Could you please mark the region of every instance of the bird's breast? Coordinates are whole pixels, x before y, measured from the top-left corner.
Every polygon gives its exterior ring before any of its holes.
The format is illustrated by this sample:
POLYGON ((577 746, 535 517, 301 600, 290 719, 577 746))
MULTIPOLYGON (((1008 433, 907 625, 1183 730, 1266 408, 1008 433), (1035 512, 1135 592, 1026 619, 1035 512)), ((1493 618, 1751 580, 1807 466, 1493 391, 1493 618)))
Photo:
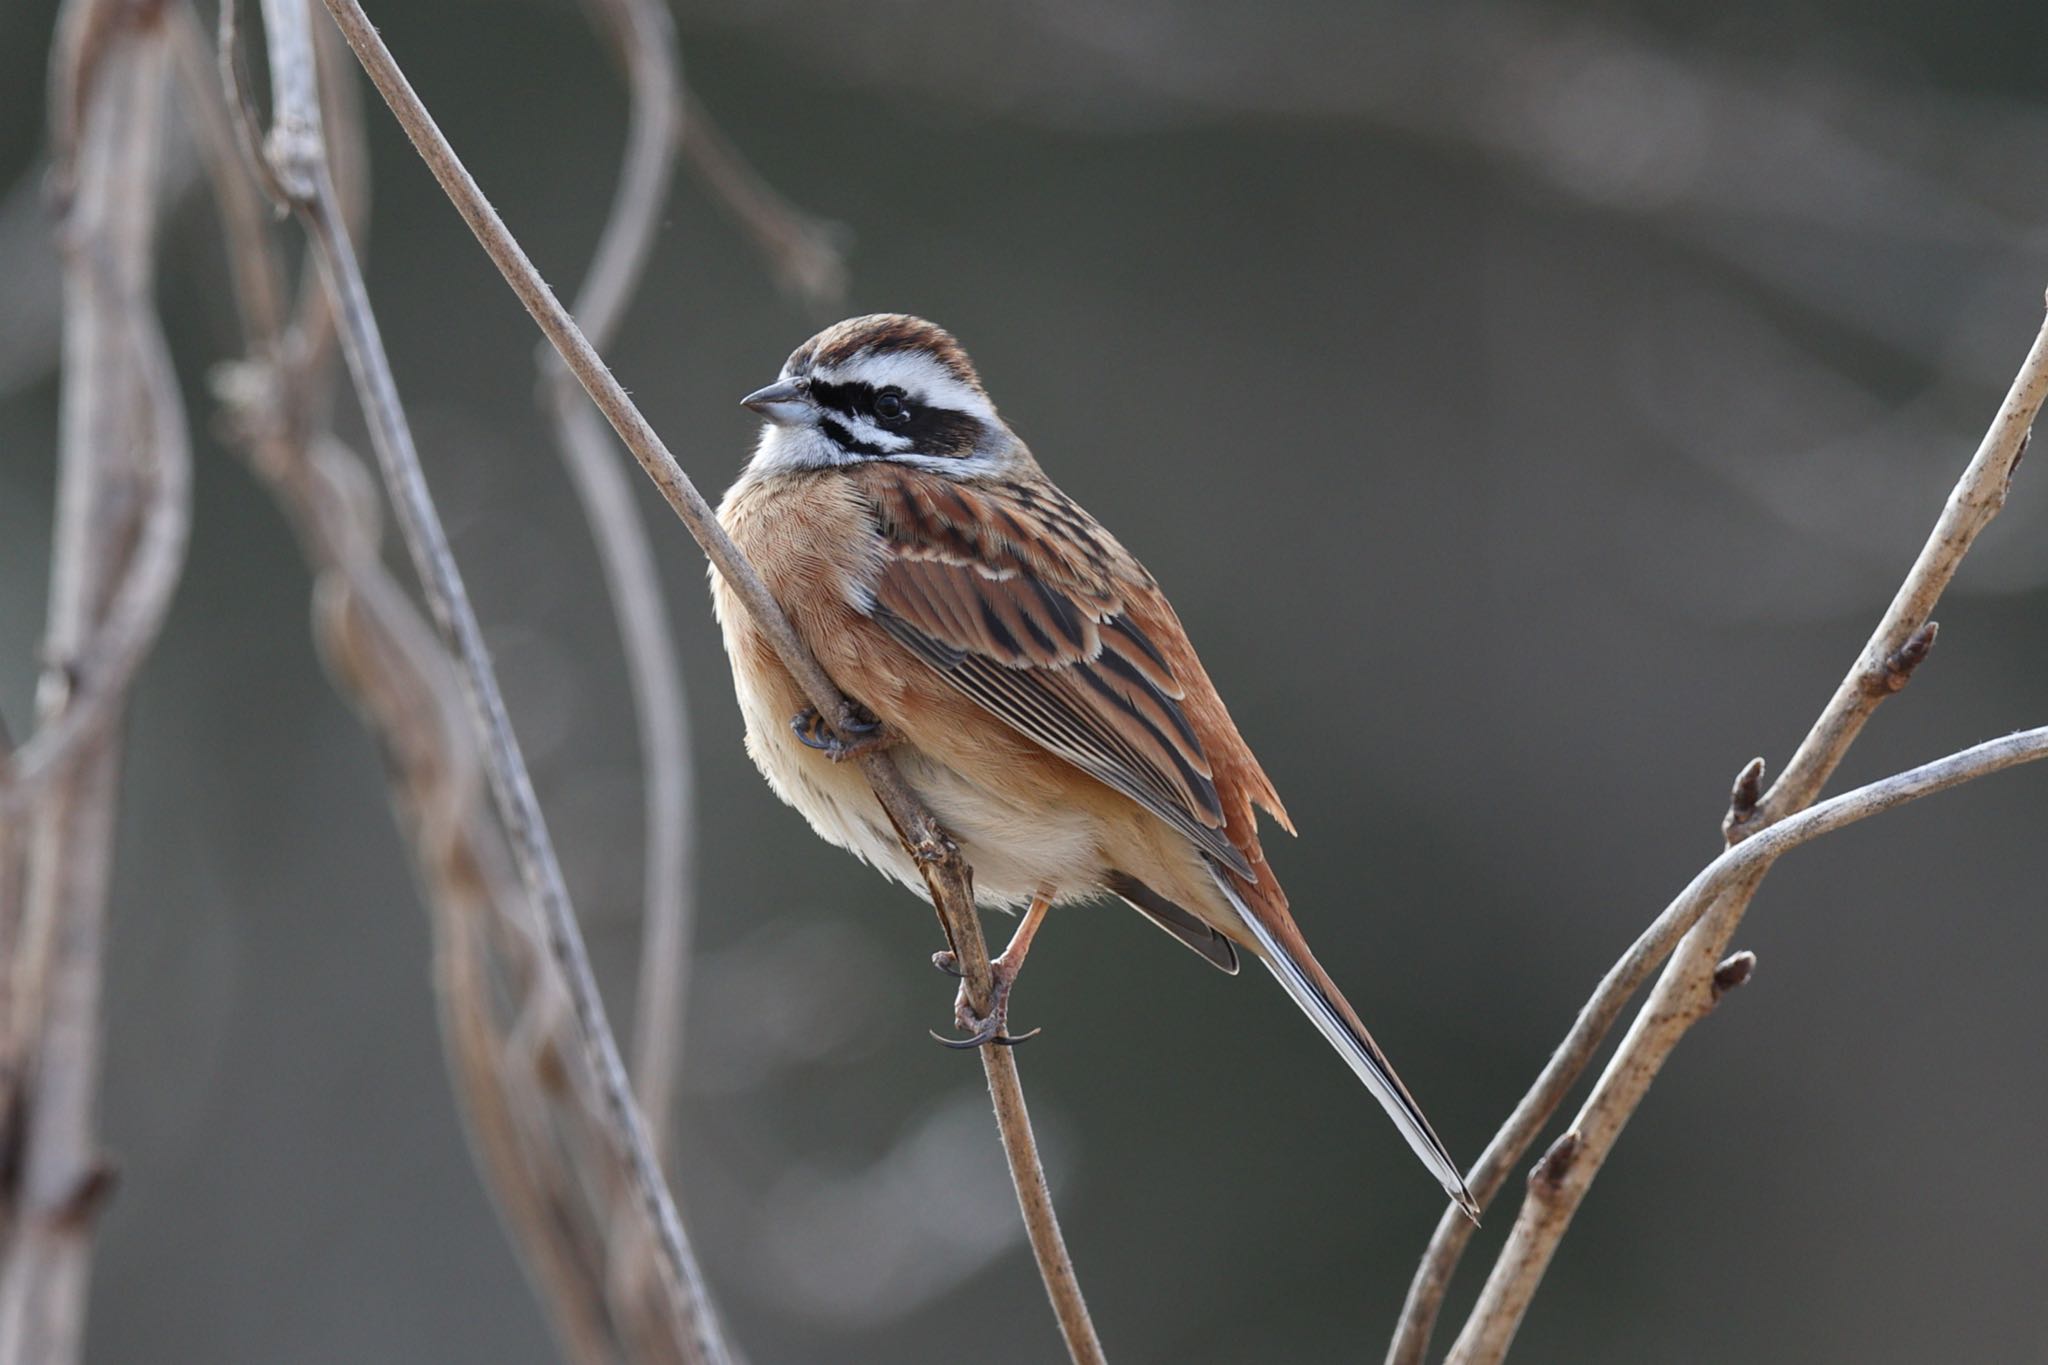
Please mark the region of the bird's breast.
POLYGON ((758 478, 743 475, 719 508, 720 520, 812 648, 840 633, 871 596, 884 551, 870 512, 858 491, 845 477, 829 472, 758 478))
MULTIPOLYGON (((843 689, 848 656, 859 649, 864 618, 857 608, 875 574, 876 538, 868 514, 844 480, 816 476, 742 477, 719 506, 719 520, 757 571, 807 647, 843 689)), ((745 728, 748 754, 779 797, 802 813, 820 836, 914 885, 916 879, 858 765, 835 763, 799 742, 789 723, 809 702, 726 579, 712 570, 713 606, 722 630, 745 728)))
MULTIPOLYGON (((1092 862, 1093 803, 1112 795, 983 711, 893 638, 866 613, 883 549, 866 504, 848 479, 830 474, 741 479, 720 507, 719 517, 836 686, 879 718, 899 742, 895 754, 912 786, 956 839, 974 850, 977 887, 992 902, 1028 898, 1035 886, 1092 862)), ((817 833, 915 887, 922 886, 857 764, 835 762, 798 741, 789 722, 808 702, 729 586, 714 572, 713 591, 746 727, 748 752, 778 795, 805 815, 817 833)))

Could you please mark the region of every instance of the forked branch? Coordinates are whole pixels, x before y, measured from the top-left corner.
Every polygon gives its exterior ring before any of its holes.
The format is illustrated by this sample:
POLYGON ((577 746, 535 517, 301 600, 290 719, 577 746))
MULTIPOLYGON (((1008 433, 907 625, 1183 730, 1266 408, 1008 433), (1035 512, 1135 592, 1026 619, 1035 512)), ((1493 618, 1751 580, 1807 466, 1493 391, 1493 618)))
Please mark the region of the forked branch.
MULTIPOLYGON (((1550 1257, 1625 1122, 1677 1042, 1719 999, 1718 976, 1731 936, 1775 857, 1771 843, 1742 863, 1743 874, 1717 883, 1711 903, 1695 904, 1675 932, 1668 910, 1605 976, 1563 1041, 1474 1168, 1467 1182, 1482 1206, 1489 1204, 1586 1068, 1634 993, 1668 954, 1672 961, 1563 1142, 1569 1161, 1546 1161, 1542 1179, 1532 1181, 1509 1241, 1450 1356, 1458 1362, 1492 1362, 1503 1358, 1550 1257)), ((1809 807, 1875 709, 1924 661, 1935 637, 1931 612, 1977 536, 2001 508, 2048 388, 2048 325, 2043 325, 1983 441, 1961 475, 1925 545, 1871 637, 1782 775, 1765 792, 1761 759, 1747 766, 1737 780, 1724 829, 1735 845, 1809 807)), ((1440 1220, 1413 1281, 1387 1357, 1388 1365, 1420 1365, 1451 1277, 1473 1231, 1465 1221, 1448 1214, 1440 1220)))

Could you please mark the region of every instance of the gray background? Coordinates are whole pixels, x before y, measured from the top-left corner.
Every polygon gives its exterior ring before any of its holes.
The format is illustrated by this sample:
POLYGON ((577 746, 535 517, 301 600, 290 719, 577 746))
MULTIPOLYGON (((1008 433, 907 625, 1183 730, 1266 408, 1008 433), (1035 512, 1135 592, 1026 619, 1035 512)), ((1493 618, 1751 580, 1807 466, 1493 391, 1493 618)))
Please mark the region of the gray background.
MULTIPOLYGON (((1304 832, 1272 850, 1305 927, 1462 1158, 1477 1153, 1611 958, 1714 850, 1729 779, 1756 752, 1781 765, 1875 621, 2025 349, 2041 310, 2048 11, 2021 3, 1456 5, 711 4, 681 16, 695 87, 772 180, 853 232, 851 311, 911 309, 954 328, 1043 464, 1158 573, 1304 832)), ((170 215, 162 290, 201 440, 191 567, 134 709, 111 943, 105 1133, 125 1172, 94 1276, 94 1361, 546 1361, 552 1347, 466 1157, 433 1030, 425 927, 370 746, 328 688, 307 645, 307 582, 283 524, 248 474, 206 436, 203 370, 236 345, 208 213, 190 196, 170 215)), ((1741 936, 1759 976, 1687 1043, 1628 1130, 1536 1300, 1517 1357, 1526 1361, 2048 1359, 2044 922, 2043 773, 2016 772, 1829 838, 1774 874, 1741 936)), ((703 783, 702 936, 679 1113, 680 1188, 733 1330, 756 1362, 1050 1361, 1059 1349, 1003 1181, 975 1065, 924 1038, 948 1013, 930 911, 810 836, 747 767, 695 549, 645 488, 687 661, 703 783)), ((1122 1363, 1376 1360, 1439 1201, 1386 1122, 1268 980, 1214 975, 1121 909, 1056 916, 1015 999, 1018 1021, 1047 1031, 1021 1058, 1079 1268, 1111 1354, 1122 1363)), ((532 330, 378 107, 372 284, 429 466, 497 654, 616 1011, 630 1006, 640 830, 626 696, 586 534, 532 404, 532 330)), ((574 283, 610 198, 623 98, 573 5, 371 6, 443 126, 551 279, 574 283)), ((614 362, 706 489, 723 488, 752 438, 736 402, 821 320, 778 297, 747 243, 686 179, 614 362)), ((5 347, 0 349, 0 710, 24 728, 44 589, 54 424, 33 219, 49 4, 0 8, 5 347)), ((2031 468, 1946 603, 1935 661, 1875 722, 1841 780, 1860 781, 2047 717, 2048 472, 2031 468)))

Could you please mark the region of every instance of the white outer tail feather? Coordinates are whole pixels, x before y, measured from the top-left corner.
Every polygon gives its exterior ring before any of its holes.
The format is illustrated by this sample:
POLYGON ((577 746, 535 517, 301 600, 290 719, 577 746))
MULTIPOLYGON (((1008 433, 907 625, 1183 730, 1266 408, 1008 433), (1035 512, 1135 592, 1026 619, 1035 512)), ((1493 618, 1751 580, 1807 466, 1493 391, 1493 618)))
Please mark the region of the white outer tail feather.
POLYGON ((1211 865, 1211 875, 1260 945, 1262 960, 1291 998, 1341 1056, 1379 1102, 1411 1149, 1465 1212, 1477 1222, 1477 1208, 1464 1183, 1463 1174, 1388 1066, 1352 1034, 1351 1028, 1296 961, 1249 908, 1223 872, 1211 865))

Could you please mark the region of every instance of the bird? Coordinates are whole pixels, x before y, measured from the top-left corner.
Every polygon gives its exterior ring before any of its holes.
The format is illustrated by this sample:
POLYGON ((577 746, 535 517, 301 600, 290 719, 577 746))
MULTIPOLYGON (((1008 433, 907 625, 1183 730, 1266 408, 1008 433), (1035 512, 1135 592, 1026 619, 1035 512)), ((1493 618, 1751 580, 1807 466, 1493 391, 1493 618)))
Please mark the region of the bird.
POLYGON ((1476 1222, 1477 1206, 1447 1149, 1356 1013, 1308 947, 1261 847, 1256 809, 1293 834, 1283 802, 1232 720, 1158 582, 1110 532, 1055 485, 997 411, 964 348, 942 327, 908 314, 870 314, 829 326, 793 351, 773 382, 741 400, 763 422, 755 449, 716 513, 828 676, 856 706, 860 732, 840 734, 822 720, 727 581, 713 568, 712 593, 744 721, 746 750, 776 795, 803 815, 818 835, 927 897, 919 870, 851 756, 887 744, 904 778, 963 854, 981 907, 1024 911, 1012 941, 995 961, 996 1000, 968 1044, 1006 1043, 1009 991, 1049 907, 1116 897, 1216 967, 1235 976, 1243 952, 1258 958, 1361 1080, 1450 1198, 1476 1222))

